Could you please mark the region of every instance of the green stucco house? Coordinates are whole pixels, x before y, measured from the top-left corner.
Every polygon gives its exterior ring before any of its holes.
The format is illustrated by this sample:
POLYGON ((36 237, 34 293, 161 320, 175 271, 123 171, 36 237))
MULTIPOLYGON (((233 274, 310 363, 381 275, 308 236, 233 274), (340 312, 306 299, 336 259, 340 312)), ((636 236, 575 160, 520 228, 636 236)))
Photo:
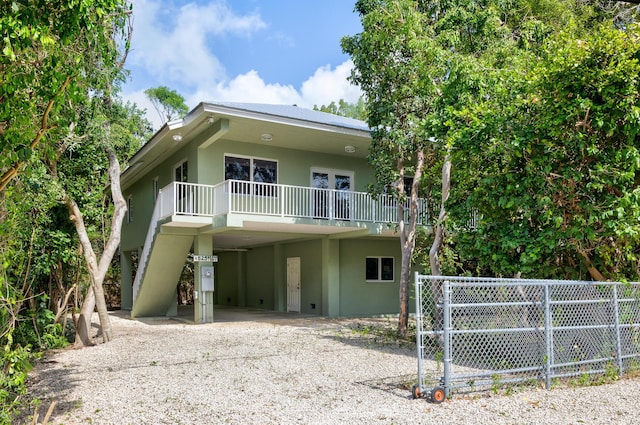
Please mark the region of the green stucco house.
POLYGON ((366 193, 367 184, 372 182, 373 174, 366 161, 371 134, 365 122, 288 105, 225 103, 201 103, 183 119, 167 123, 135 154, 121 177, 122 190, 129 207, 123 226, 121 244, 122 287, 121 300, 123 309, 130 309, 133 317, 175 315, 177 311, 176 287, 185 261, 189 258, 195 261, 194 322, 212 322, 215 304, 314 314, 331 317, 398 313, 400 258, 399 236, 394 231, 397 208, 394 200, 385 196, 375 198, 366 193))

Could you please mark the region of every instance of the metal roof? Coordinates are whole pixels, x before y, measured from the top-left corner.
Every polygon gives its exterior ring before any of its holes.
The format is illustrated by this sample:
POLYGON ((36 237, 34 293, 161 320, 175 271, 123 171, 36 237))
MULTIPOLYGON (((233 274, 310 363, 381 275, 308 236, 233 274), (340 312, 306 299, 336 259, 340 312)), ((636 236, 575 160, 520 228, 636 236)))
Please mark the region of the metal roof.
POLYGON ((233 109, 293 119, 346 128, 368 132, 369 128, 366 122, 359 120, 305 108, 294 105, 270 104, 250 103, 228 102, 203 102, 213 107, 218 106, 233 109))

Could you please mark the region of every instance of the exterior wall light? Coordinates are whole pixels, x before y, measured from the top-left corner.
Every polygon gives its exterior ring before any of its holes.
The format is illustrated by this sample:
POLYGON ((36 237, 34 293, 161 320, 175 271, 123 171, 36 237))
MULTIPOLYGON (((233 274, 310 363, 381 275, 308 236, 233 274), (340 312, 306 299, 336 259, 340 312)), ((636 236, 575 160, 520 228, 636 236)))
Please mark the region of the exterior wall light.
POLYGON ((182 141, 183 138, 181 134, 176 134, 172 136, 173 141, 178 142, 182 141))
POLYGON ((345 152, 348 153, 355 153, 356 149, 355 147, 351 145, 348 145, 344 147, 345 152))
POLYGON ((261 135, 261 140, 265 142, 267 142, 272 141, 273 137, 272 135, 268 133, 265 133, 261 135))

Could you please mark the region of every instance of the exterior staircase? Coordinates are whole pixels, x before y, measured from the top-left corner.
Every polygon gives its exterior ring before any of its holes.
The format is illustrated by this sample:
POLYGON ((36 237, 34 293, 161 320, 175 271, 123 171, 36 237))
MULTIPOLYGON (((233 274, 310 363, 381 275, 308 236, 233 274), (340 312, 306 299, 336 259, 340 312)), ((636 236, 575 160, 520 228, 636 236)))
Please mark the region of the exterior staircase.
POLYGON ((131 317, 165 316, 176 302, 176 284, 179 280, 185 261, 194 240, 194 235, 162 234, 160 223, 162 216, 162 199, 158 196, 139 263, 133 286, 133 303, 131 317))

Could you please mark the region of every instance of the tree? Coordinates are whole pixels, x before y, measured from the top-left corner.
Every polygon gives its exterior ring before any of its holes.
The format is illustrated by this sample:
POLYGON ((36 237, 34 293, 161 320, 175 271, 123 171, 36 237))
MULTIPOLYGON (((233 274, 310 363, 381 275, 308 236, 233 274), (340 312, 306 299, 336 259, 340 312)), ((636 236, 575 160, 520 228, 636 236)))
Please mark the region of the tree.
MULTIPOLYGON (((1 64, 5 80, 0 95, 4 102, 0 119, 2 123, 3 175, 0 189, 4 188, 28 163, 35 153, 47 164, 54 182, 58 182, 60 200, 67 206, 83 246, 92 281, 92 292, 101 293, 101 274, 106 270, 101 263, 109 263, 119 239, 117 219, 121 221, 126 208, 119 192, 119 164, 111 143, 111 124, 112 96, 123 76, 122 67, 128 50, 131 27, 127 25, 131 6, 124 0, 85 0, 71 3, 62 2, 54 7, 46 1, 30 3, 28 7, 17 1, 2 5, 3 55, 1 64), (94 267, 95 260, 78 205, 58 174, 58 162, 75 141, 89 140, 86 133, 78 133, 78 123, 84 120, 100 122, 100 126, 84 126, 91 131, 102 130, 103 137, 91 139, 100 142, 93 147, 109 151, 110 173, 115 205, 112 237, 103 254, 99 267, 94 267)), ((104 337, 108 338, 108 319, 103 299, 97 299, 104 337)), ((71 181, 72 175, 63 177, 71 181)))
POLYGON ((189 110, 188 106, 185 103, 185 99, 177 92, 165 86, 160 86, 155 88, 150 88, 144 91, 147 96, 160 116, 163 124, 186 114, 189 110))
MULTIPOLYGON (((499 100, 511 105, 517 95, 511 87, 532 64, 548 36, 568 26, 583 30, 612 12, 580 1, 553 1, 541 3, 536 1, 520 0, 509 2, 490 0, 471 2, 464 0, 439 1, 383 0, 361 0, 356 3, 356 10, 361 16, 364 32, 342 40, 343 50, 351 55, 356 68, 350 78, 364 90, 373 140, 369 160, 376 173, 377 192, 382 192, 390 186, 399 201, 398 222, 402 251, 399 333, 404 335, 408 313, 408 283, 412 254, 415 247, 417 204, 419 189, 423 188, 437 218, 433 223, 433 240, 429 255, 431 274, 441 274, 439 257, 445 238, 445 228, 454 230, 466 227, 473 209, 482 207, 463 202, 461 197, 457 197, 456 223, 449 224, 449 192, 466 183, 466 176, 474 172, 468 163, 482 170, 485 164, 465 157, 465 146, 475 142, 467 137, 469 123, 484 126, 482 119, 467 115, 468 110, 481 111, 499 100), (450 181, 452 170, 457 166, 466 171, 462 183, 450 181), (405 200, 409 201, 408 215, 405 219, 405 200), (435 190, 435 179, 440 181, 440 188, 435 190), (411 183, 411 189, 405 191, 405 182, 411 183), (440 199, 436 208, 436 195, 440 199), (442 170, 437 177, 436 169, 442 170)), ((438 299, 438 288, 433 289, 433 298, 438 299)), ((483 161, 491 160, 483 155, 483 161)))
POLYGON ((355 6, 362 19, 363 33, 341 39, 343 50, 350 55, 355 65, 355 69, 350 78, 362 89, 366 96, 369 126, 372 130, 372 141, 369 158, 376 175, 376 193, 390 191, 398 200, 398 225, 402 254, 400 286, 400 314, 398 326, 398 333, 404 337, 407 331, 411 259, 416 242, 420 185, 424 167, 431 168, 436 162, 442 147, 437 132, 430 123, 436 109, 440 78, 446 74, 444 53, 435 42, 426 16, 417 9, 417 3, 409 0, 382 1, 360 0, 355 6), (405 192, 405 182, 409 182, 408 187, 405 192))
POLYGON ((366 114, 364 99, 361 96, 356 104, 352 104, 342 99, 339 100, 338 105, 333 101, 328 105, 322 105, 318 107, 314 104, 313 110, 329 113, 336 115, 353 118, 361 120, 366 120, 366 114))
POLYGON ((468 121, 467 136, 475 142, 464 147, 464 156, 476 158, 470 165, 484 163, 460 190, 458 198, 477 205, 483 216, 477 231, 467 235, 461 234, 458 244, 463 255, 475 257, 480 267, 499 275, 520 272, 525 276, 603 280, 613 279, 634 280, 640 278, 640 114, 639 80, 640 32, 637 24, 628 24, 617 30, 613 25, 605 9, 600 23, 589 27, 569 24, 546 41, 536 63, 514 85, 510 104, 502 98, 489 109, 468 111, 464 116, 468 121))
POLYGON ((61 199, 68 211, 68 215, 75 227, 89 274, 90 284, 82 306, 76 329, 76 345, 91 345, 90 321, 95 306, 98 310, 103 340, 108 342, 112 337, 103 289, 104 280, 119 243, 121 225, 126 211, 126 203, 121 193, 119 179, 120 171, 119 158, 125 159, 131 156, 148 136, 150 125, 142 116, 142 112, 132 105, 123 105, 108 98, 91 99, 84 109, 80 106, 73 138, 76 142, 61 144, 59 155, 47 161, 47 167, 54 183, 58 185, 61 199), (111 198, 106 197, 102 189, 108 185, 111 189, 111 198), (104 223, 107 210, 111 215, 110 223, 104 223), (91 115, 85 116, 83 109, 91 115))
POLYGON ((24 167, 37 149, 47 150, 46 135, 64 124, 57 120, 68 104, 64 102, 86 93, 87 83, 96 78, 95 63, 112 63, 114 59, 112 48, 103 48, 111 45, 112 25, 120 27, 129 10, 126 0, 83 0, 75 2, 58 2, 54 4, 48 1, 37 0, 26 3, 15 0, 2 2, 0 6, 0 79, 0 173, 0 190, 5 189, 7 185, 24 167))

